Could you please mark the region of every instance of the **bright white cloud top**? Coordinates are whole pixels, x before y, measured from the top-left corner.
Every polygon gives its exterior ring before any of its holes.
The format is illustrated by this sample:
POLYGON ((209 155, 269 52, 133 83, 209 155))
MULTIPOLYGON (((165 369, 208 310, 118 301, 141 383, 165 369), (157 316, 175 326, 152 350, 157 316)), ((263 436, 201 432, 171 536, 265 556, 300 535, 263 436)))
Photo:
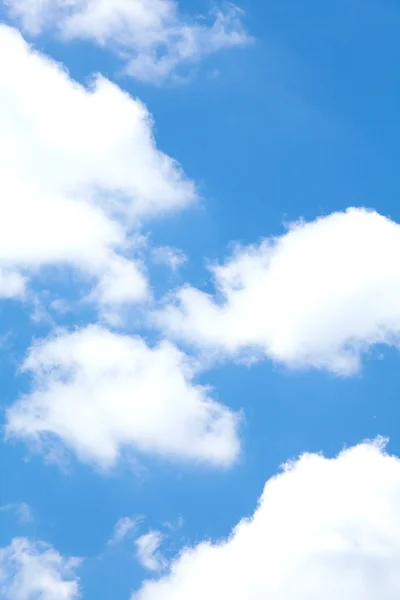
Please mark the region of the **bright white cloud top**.
POLYGON ((400 460, 385 453, 382 442, 365 443, 347 450, 334 459, 329 460, 319 455, 305 454, 299 460, 286 465, 283 472, 268 482, 253 516, 240 522, 227 540, 214 544, 207 542, 185 550, 171 567, 170 573, 159 580, 146 582, 139 592, 133 595, 132 600, 195 600, 228 598, 232 600, 338 600, 397 600, 400 592, 400 460))
POLYGON ((187 180, 176 163, 157 149, 153 136, 151 118, 144 105, 101 76, 96 77, 87 89, 71 79, 63 67, 32 50, 14 29, 0 25, 0 53, 8 59, 0 63, 0 195, 4 200, 0 206, 0 297, 22 296, 26 286, 25 280, 43 266, 66 265, 75 269, 98 284, 91 297, 104 306, 143 300, 148 294, 148 285, 141 264, 134 260, 136 237, 133 233, 143 220, 182 208, 192 203, 196 197, 194 185, 187 180))
POLYGON ((80 597, 78 580, 75 573, 80 563, 80 559, 72 558, 65 558, 50 546, 42 542, 34 543, 25 538, 15 538, 9 546, 0 548, 0 597, 4 600, 76 600, 80 597))
POLYGON ((239 424, 239 416, 212 398, 209 389, 193 383, 194 367, 183 353, 166 341, 153 349, 139 337, 131 337, 111 332, 98 326, 91 326, 71 333, 61 333, 32 347, 22 368, 34 375, 33 391, 28 395, 22 396, 8 411, 7 435, 37 442, 45 453, 55 438, 61 441, 82 460, 104 468, 112 467, 121 455, 131 451, 160 455, 166 458, 204 462, 225 467, 229 466, 236 460, 240 447, 237 429, 239 424))
POLYGON ((336 373, 350 375, 359 369, 362 356, 375 343, 398 345, 400 338, 400 225, 375 212, 362 209, 349 209, 343 213, 335 213, 308 223, 300 222, 292 224, 284 235, 262 241, 259 245, 238 247, 232 256, 223 264, 211 268, 217 294, 213 296, 189 286, 180 289, 156 317, 159 324, 172 336, 227 356, 238 356, 244 352, 258 358, 265 356, 291 367, 311 367, 328 369, 336 373))
POLYGON ((30 33, 36 35, 44 31, 57 31, 63 39, 89 39, 102 46, 109 46, 123 55, 127 59, 126 72, 135 77, 144 81, 160 83, 182 65, 195 63, 205 56, 224 49, 247 44, 251 41, 242 24, 242 12, 233 3, 227 3, 210 15, 192 20, 187 19, 180 13, 178 2, 174 0, 93 0, 43 0, 39 2, 28 0, 3 0, 11 15, 19 21, 24 29, 30 33))

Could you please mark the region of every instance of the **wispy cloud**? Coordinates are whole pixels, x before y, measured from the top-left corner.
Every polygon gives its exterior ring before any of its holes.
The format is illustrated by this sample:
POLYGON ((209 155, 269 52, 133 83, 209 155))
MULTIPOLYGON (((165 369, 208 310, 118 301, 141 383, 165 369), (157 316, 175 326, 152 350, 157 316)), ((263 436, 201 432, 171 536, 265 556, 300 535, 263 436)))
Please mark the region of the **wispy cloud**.
POLYGON ((181 68, 198 62, 205 57, 221 50, 246 45, 251 41, 251 36, 247 33, 243 24, 244 12, 231 2, 225 2, 210 13, 196 18, 189 18, 181 13, 177 0, 71 0, 43 0, 39 2, 30 0, 4 0, 12 16, 19 21, 24 29, 32 34, 37 35, 44 31, 57 31, 63 39, 89 39, 102 46, 108 46, 120 54, 124 60, 126 73, 144 81, 159 83, 179 73, 181 68))
POLYGON ((156 572, 160 571, 165 567, 167 563, 166 559, 159 550, 164 538, 160 531, 150 530, 149 532, 141 536, 135 540, 136 557, 140 565, 147 570, 156 572))
POLYGON ((142 516, 132 517, 127 516, 122 518, 118 520, 114 527, 114 530, 112 536, 108 542, 108 545, 113 545, 121 542, 126 539, 127 535, 134 533, 142 520, 142 516))
POLYGON ((0 507, 1 512, 9 511, 13 511, 16 515, 19 523, 22 524, 27 524, 33 522, 33 513, 31 508, 28 504, 21 502, 23 503, 11 503, 0 507))

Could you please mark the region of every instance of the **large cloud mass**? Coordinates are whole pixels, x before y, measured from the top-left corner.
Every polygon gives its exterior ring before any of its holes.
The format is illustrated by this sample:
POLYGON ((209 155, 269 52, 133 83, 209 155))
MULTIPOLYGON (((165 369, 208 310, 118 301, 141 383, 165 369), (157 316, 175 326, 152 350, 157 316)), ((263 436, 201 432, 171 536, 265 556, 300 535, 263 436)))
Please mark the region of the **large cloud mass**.
POLYGON ((153 139, 151 118, 143 104, 132 98, 111 82, 98 75, 87 89, 73 81, 62 67, 32 50, 15 30, 0 25, 0 54, 8 59, 0 62, 0 296, 12 297, 23 294, 26 286, 25 276, 44 266, 69 265, 100 284, 91 296, 101 304, 108 305, 145 299, 147 292, 147 282, 139 263, 133 259, 136 239, 131 234, 144 219, 181 208, 191 203, 196 196, 193 184, 186 179, 174 161, 158 150, 153 139))
POLYGON ((8 411, 7 435, 38 442, 46 453, 54 438, 60 440, 81 459, 103 468, 111 467, 124 452, 140 452, 156 454, 175 459, 199 461, 228 467, 237 457, 240 445, 237 432, 238 416, 214 400, 207 389, 193 383, 194 369, 185 356, 167 341, 154 348, 149 347, 141 338, 116 334, 97 326, 90 326, 72 333, 61 333, 32 347, 24 365, 24 370, 34 373, 33 391, 28 395, 22 396, 8 411))
POLYGON ((399 345, 400 322, 400 225, 372 211, 352 208, 342 213, 335 213, 312 222, 299 222, 291 225, 285 235, 264 240, 260 245, 239 247, 225 263, 212 268, 217 295, 213 296, 188 286, 180 289, 156 317, 158 322, 169 334, 204 348, 211 349, 228 356, 237 356, 244 352, 254 357, 266 357, 292 367, 312 367, 328 369, 339 374, 352 374, 359 368, 362 355, 375 343, 399 345))
POLYGON ((76 600, 80 597, 78 581, 75 572, 80 560, 73 558, 65 558, 49 545, 42 542, 34 543, 25 538, 15 538, 9 546, 0 548, 0 597, 4 600, 76 600))
POLYGON ((282 473, 268 482, 253 516, 240 522, 227 540, 214 544, 206 542, 184 551, 172 566, 169 574, 157 581, 148 581, 131 600, 218 600, 225 598, 232 600, 396 600, 400 597, 400 459, 386 454, 380 441, 373 443, 366 443, 345 451, 336 458, 329 460, 319 455, 304 454, 298 461, 287 464, 282 473))

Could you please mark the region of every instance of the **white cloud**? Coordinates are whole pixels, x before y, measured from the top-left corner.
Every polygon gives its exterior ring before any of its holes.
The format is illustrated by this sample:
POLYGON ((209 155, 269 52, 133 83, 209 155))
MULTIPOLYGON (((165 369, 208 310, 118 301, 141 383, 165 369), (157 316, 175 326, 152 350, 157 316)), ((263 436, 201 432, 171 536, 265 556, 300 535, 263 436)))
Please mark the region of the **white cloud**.
POLYGON ((20 524, 25 524, 33 522, 33 515, 31 507, 27 504, 22 502, 20 503, 11 503, 6 505, 0 506, 0 512, 9 511, 13 511, 16 515, 20 524))
POLYGON ((254 515, 238 524, 227 539, 217 543, 205 542, 195 547, 185 549, 172 565, 168 574, 159 580, 146 582, 131 600, 219 600, 226 597, 232 600, 341 600, 397 600, 400 596, 400 459, 386 454, 379 440, 374 443, 365 443, 347 450, 334 459, 329 460, 320 455, 306 454, 297 461, 288 464, 280 475, 268 481, 254 515))
POLYGON ((72 558, 67 559, 63 557, 49 545, 42 543, 34 543, 25 538, 15 538, 9 546, 0 548, 0 597, 4 600, 76 600, 80 597, 78 581, 75 575, 75 571, 80 562, 78 559, 72 558))
POLYGON ((291 225, 284 235, 262 241, 259 245, 239 247, 225 263, 212 268, 216 291, 215 297, 188 286, 181 289, 154 318, 171 335, 227 356, 237 356, 244 352, 254 358, 267 357, 291 367, 311 367, 328 369, 336 373, 350 375, 359 369, 362 356, 372 345, 380 343, 398 346, 400 330, 400 225, 374 212, 363 209, 349 209, 343 213, 335 213, 310 223, 300 222, 291 225))
POLYGON ((163 246, 154 248, 152 254, 152 258, 155 264, 164 265, 170 268, 174 272, 178 271, 180 267, 186 263, 188 259, 186 255, 179 249, 166 246, 163 246))
POLYGON ((141 536, 135 540, 136 553, 136 557, 140 565, 147 570, 156 572, 161 570, 166 567, 167 561, 159 551, 159 547, 163 541, 163 535, 158 531, 152 530, 141 536))
POLYGON ((136 529, 142 517, 123 517, 119 519, 115 525, 112 537, 107 544, 111 545, 122 542, 128 535, 130 533, 136 529))
POLYGON ((10 269, 0 267, 0 298, 13 298, 18 296, 23 297, 25 290, 25 279, 22 274, 17 271, 10 269))
POLYGON ((0 53, 8 59, 0 62, 0 194, 3 199, 0 206, 0 296, 8 297, 22 295, 25 287, 25 276, 31 276, 42 266, 66 265, 76 269, 96 285, 91 298, 106 305, 143 300, 148 293, 146 276, 140 261, 134 259, 139 227, 143 220, 187 206, 196 199, 194 184, 186 179, 175 162, 157 149, 153 136, 151 118, 144 105, 101 76, 96 77, 87 89, 71 79, 64 68, 32 50, 15 30, 3 25, 0 29, 0 53))
POLYGON ((223 49, 247 44, 250 40, 242 24, 243 12, 231 3, 226 3, 212 14, 192 20, 185 19, 180 13, 178 2, 173 0, 67 0, 3 0, 13 17, 20 21, 24 29, 34 35, 46 30, 56 31, 65 39, 90 39, 101 45, 109 45, 126 59, 126 72, 144 81, 159 82, 165 79, 181 66, 197 62, 203 57, 223 49))
POLYGON ((156 454, 175 459, 198 461, 224 466, 232 464, 237 456, 240 445, 237 432, 238 416, 212 398, 208 389, 193 383, 194 367, 185 356, 167 341, 154 348, 149 347, 140 337, 131 337, 113 333, 97 326, 91 326, 71 333, 62 333, 31 347, 22 370, 33 373, 33 389, 31 393, 20 398, 7 412, 7 435, 37 442, 45 453, 54 438, 60 440, 81 459, 103 468, 112 467, 124 451, 136 451, 156 454))

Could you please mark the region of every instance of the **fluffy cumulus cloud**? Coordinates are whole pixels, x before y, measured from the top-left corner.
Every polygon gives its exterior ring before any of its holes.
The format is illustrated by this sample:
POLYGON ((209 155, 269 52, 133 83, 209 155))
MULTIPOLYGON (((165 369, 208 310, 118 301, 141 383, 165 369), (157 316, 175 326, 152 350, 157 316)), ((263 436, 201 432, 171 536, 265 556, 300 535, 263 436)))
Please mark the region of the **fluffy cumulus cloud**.
POLYGON ((231 257, 223 264, 211 267, 217 294, 211 295, 189 286, 180 289, 156 316, 156 320, 170 335, 228 356, 244 354, 257 358, 266 357, 292 367, 311 367, 328 369, 339 374, 351 374, 359 369, 362 356, 374 344, 398 345, 400 340, 400 225, 372 211, 353 208, 341 213, 335 213, 311 222, 299 222, 292 224, 283 236, 263 240, 259 245, 238 247, 231 257))
POLYGON ((50 546, 44 543, 34 543, 25 538, 15 538, 9 546, 0 548, 0 597, 5 600, 76 600, 80 597, 78 581, 75 573, 80 561, 73 558, 66 559, 50 546))
POLYGON ((398 600, 400 594, 400 460, 385 453, 382 441, 356 446, 329 460, 320 455, 307 454, 285 466, 283 472, 268 482, 253 516, 240 522, 227 539, 215 544, 208 542, 184 550, 172 565, 169 573, 157 581, 149 581, 133 596, 131 600, 195 600, 228 598, 234 600, 339 600, 398 600))
POLYGON ((182 353, 166 341, 153 349, 140 338, 117 334, 94 325, 71 333, 61 333, 32 347, 22 368, 34 375, 32 392, 20 398, 7 412, 7 435, 36 442, 46 453, 54 440, 60 440, 81 459, 103 468, 110 468, 121 455, 136 451, 156 454, 175 459, 198 461, 229 467, 239 453, 238 416, 212 398, 208 389, 194 383, 194 367, 182 353))
POLYGON ((22 296, 26 288, 26 279, 43 266, 67 265, 77 270, 95 286, 91 297, 100 304, 107 305, 143 300, 148 293, 147 281, 140 262, 134 259, 137 240, 135 232, 145 219, 184 207, 195 200, 196 194, 193 184, 186 179, 175 162, 157 149, 152 132, 152 121, 144 105, 101 76, 96 77, 87 88, 76 83, 61 66, 32 50, 15 30, 3 25, 0 29, 0 53, 8 59, 0 62, 0 225, 0 297, 22 296))
POLYGON ((251 40, 243 28, 242 20, 243 12, 231 3, 226 3, 210 15, 192 20, 185 19, 179 10, 177 0, 67 0, 3 0, 12 17, 16 18, 28 32, 35 35, 47 30, 56 31, 65 39, 90 39, 101 45, 108 45, 120 53, 126 60, 126 72, 144 81, 159 82, 171 75, 180 66, 196 62, 205 56, 225 48, 244 45, 251 40))

